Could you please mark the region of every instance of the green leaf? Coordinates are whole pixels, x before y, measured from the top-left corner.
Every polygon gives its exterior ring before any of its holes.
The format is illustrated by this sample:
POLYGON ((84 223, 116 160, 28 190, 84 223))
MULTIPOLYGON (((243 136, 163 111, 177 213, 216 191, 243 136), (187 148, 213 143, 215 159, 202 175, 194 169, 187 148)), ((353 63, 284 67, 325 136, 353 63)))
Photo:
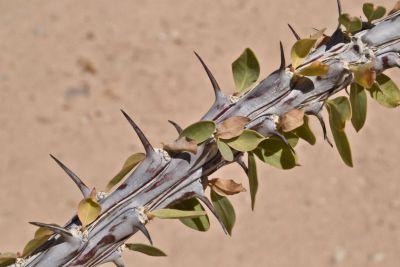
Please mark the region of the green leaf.
POLYGON ((239 58, 235 60, 232 64, 232 70, 236 89, 235 92, 240 93, 246 89, 251 85, 258 79, 260 72, 260 67, 257 59, 255 55, 251 49, 246 48, 239 58))
POLYGON ((22 253, 22 257, 26 257, 29 256, 38 248, 48 240, 49 236, 43 236, 41 237, 35 238, 29 241, 25 246, 22 253))
POLYGON ((259 144, 258 148, 255 151, 255 153, 260 160, 273 166, 280 169, 289 169, 294 168, 297 164, 297 160, 296 155, 294 155, 290 148, 280 140, 273 138, 268 138, 259 144))
POLYGON ((185 136, 186 137, 194 141, 198 144, 199 144, 205 141, 212 136, 216 129, 216 124, 212 121, 200 121, 191 125, 184 129, 180 135, 180 138, 185 136))
POLYGON ((362 21, 357 17, 353 17, 348 14, 342 14, 339 18, 339 22, 345 27, 347 32, 352 33, 358 31, 362 29, 362 21))
POLYGON ((320 76, 325 75, 327 74, 329 70, 329 66, 318 61, 316 61, 311 64, 305 67, 300 69, 297 73, 297 74, 307 76, 320 76))
POLYGON ((234 157, 233 153, 230 147, 224 142, 219 139, 217 139, 217 143, 218 149, 224 159, 228 161, 233 161, 234 157))
POLYGON ((364 88, 362 87, 356 83, 352 83, 350 90, 350 99, 352 111, 352 115, 351 120, 353 126, 357 132, 364 126, 366 120, 367 110, 367 96, 364 88))
POLYGON ((256 161, 255 157, 253 153, 249 152, 248 155, 248 173, 247 173, 249 181, 249 185, 251 200, 251 207, 254 211, 256 196, 258 188, 258 181, 257 172, 256 161))
POLYGON ((305 59, 309 54, 316 43, 317 39, 299 39, 293 46, 291 50, 291 55, 292 67, 295 69, 304 62, 305 59))
MULTIPOLYGON (((203 215, 205 216, 201 216, 194 218, 181 218, 180 221, 185 225, 195 230, 204 232, 209 230, 210 225, 208 215, 203 215)), ((205 212, 204 208, 196 198, 192 198, 190 199, 184 200, 184 201, 173 206, 174 209, 184 210, 191 211, 201 211, 205 212)))
POLYGON ((384 7, 380 6, 374 7, 374 4, 370 3, 364 3, 363 8, 363 12, 366 17, 368 21, 369 22, 373 22, 371 21, 379 19, 381 18, 385 15, 386 11, 386 10, 384 7))
POLYGON ((40 227, 35 231, 34 238, 38 239, 43 237, 46 236, 48 237, 54 234, 53 231, 52 231, 47 228, 43 227, 40 227))
POLYGON ((341 130, 345 128, 345 122, 350 119, 351 119, 351 106, 348 98, 343 96, 341 96, 334 99, 328 100, 326 104, 326 106, 330 108, 328 109, 330 118, 332 120, 331 127, 335 127, 336 129, 341 130))
POLYGON ((234 149, 242 152, 246 152, 254 150, 258 145, 261 141, 265 139, 262 135, 255 131, 246 129, 247 130, 244 130, 240 136, 227 140, 226 141, 227 144, 234 149))
POLYGON ((235 223, 236 217, 234 209, 228 198, 218 195, 217 193, 212 190, 210 190, 211 200, 218 216, 219 217, 230 235, 232 235, 232 230, 235 223))
POLYGON ((170 209, 159 209, 149 212, 149 214, 155 217, 162 219, 172 219, 189 218, 193 218, 203 216, 208 214, 203 210, 204 211, 198 210, 194 210, 190 211, 186 210, 170 209))
POLYGON ((96 201, 91 198, 87 198, 82 200, 79 204, 78 209, 78 214, 77 212, 80 221, 81 221, 83 227, 85 227, 97 219, 101 212, 101 207, 96 201))
POLYGON ((337 125, 337 120, 336 116, 336 111, 334 110, 335 106, 329 105, 327 105, 327 109, 329 114, 329 119, 331 131, 334 138, 335 144, 341 157, 345 164, 351 167, 353 167, 352 157, 351 150, 347 137, 344 130, 344 125, 342 128, 338 128, 337 125))
POLYGON ((107 185, 105 191, 108 192, 117 184, 137 165, 143 160, 145 159, 146 155, 143 153, 135 153, 127 158, 122 168, 110 181, 107 185))
POLYGON ((400 104, 400 91, 396 84, 387 76, 383 74, 379 74, 376 79, 377 83, 374 84, 369 90, 371 97, 374 99, 380 104, 384 106, 389 108, 393 108, 399 106, 400 104))
POLYGON ((14 264, 16 262, 17 256, 15 253, 11 253, 7 252, 8 253, 4 253, 0 254, 0 267, 5 267, 14 264))
POLYGON ((316 141, 316 138, 314 134, 309 126, 309 120, 308 116, 304 116, 304 122, 302 126, 295 129, 293 132, 296 135, 307 142, 312 145, 315 145, 316 141))
POLYGON ((167 256, 163 251, 153 246, 148 245, 144 244, 136 243, 133 243, 129 244, 125 244, 128 249, 134 251, 138 252, 151 256, 167 256))

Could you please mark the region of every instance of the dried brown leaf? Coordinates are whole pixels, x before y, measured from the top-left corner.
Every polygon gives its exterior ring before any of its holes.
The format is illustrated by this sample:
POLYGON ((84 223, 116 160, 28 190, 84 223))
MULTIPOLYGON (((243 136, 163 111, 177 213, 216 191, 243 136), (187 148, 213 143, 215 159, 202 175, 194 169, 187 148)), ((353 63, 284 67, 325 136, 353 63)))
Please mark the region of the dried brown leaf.
POLYGON ((246 192, 246 189, 239 183, 237 183, 231 179, 226 179, 214 178, 210 180, 209 179, 208 184, 211 188, 213 190, 217 193, 222 196, 233 195, 242 192, 246 192))
POLYGON ((186 151, 195 154, 197 153, 197 146, 196 142, 185 137, 182 137, 169 144, 165 144, 163 147, 164 150, 171 154, 175 154, 180 153, 186 151))
POLYGON ((238 136, 243 132, 244 128, 244 127, 250 120, 249 118, 241 116, 234 116, 227 119, 221 123, 218 127, 216 135, 217 138, 226 139, 230 139, 238 136))
POLYGON ((296 109, 294 109, 282 115, 279 119, 279 125, 285 133, 293 130, 303 125, 304 121, 304 110, 296 109))

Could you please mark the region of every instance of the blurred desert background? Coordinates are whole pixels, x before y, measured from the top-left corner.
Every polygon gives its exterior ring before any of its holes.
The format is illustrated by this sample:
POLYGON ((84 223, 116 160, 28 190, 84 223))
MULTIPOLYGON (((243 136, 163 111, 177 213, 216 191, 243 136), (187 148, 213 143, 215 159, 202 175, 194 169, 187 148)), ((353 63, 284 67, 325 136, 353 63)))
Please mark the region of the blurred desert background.
MULTIPOLYGON (((330 34, 337 25, 336 0, 272 0, 256 1, 234 0, 202 1, 189 0, 161 1, 138 1, 72 0, 46 1, 0 0, 0 252, 21 251, 36 229, 27 222, 34 221, 64 224, 75 211, 81 195, 74 185, 47 154, 52 153, 80 176, 89 185, 101 190, 130 154, 143 150, 137 138, 118 109, 122 108, 134 118, 156 147, 177 137, 175 131, 166 120, 171 119, 185 126, 198 120, 211 105, 213 98, 211 86, 201 66, 193 54, 196 50, 211 68, 224 91, 230 94, 233 90, 231 64, 246 47, 253 48, 261 64, 261 76, 266 76, 279 66, 279 40, 283 42, 287 56, 295 40, 286 24, 291 23, 302 37, 313 32, 312 27, 327 27, 330 34)), ((259 191, 255 211, 251 212, 248 192, 230 198, 236 207, 237 220, 232 237, 225 236, 215 219, 211 219, 211 229, 205 233, 193 231, 176 221, 154 221, 148 226, 155 244, 169 255, 165 258, 155 258, 128 251, 124 253, 127 266, 222 266, 315 267, 330 266, 353 267, 400 267, 400 172, 399 168, 400 138, 400 109, 392 110, 379 106, 370 99, 366 126, 357 135, 349 124, 347 129, 353 152, 354 168, 345 167, 336 151, 323 141, 321 129, 313 118, 313 128, 318 138, 317 146, 300 143, 297 150, 302 166, 289 171, 282 171, 259 163, 259 191)), ((248 187, 245 175, 239 167, 231 165, 216 173, 213 177, 234 178, 248 187)), ((361 16, 362 0, 343 0, 344 12, 361 16)), ((395 4, 394 0, 373 1, 390 9, 395 4)), ((400 82, 400 70, 388 72, 395 81, 400 82)), ((132 237, 131 242, 148 242, 139 234, 132 237)))

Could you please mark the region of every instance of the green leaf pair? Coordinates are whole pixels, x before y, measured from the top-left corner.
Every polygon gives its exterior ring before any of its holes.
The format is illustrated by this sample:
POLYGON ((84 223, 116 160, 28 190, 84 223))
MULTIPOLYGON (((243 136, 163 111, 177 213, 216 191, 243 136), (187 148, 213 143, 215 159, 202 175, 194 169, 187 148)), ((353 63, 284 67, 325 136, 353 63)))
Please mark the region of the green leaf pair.
POLYGON ((345 27, 347 32, 349 33, 353 33, 358 31, 362 29, 362 23, 361 19, 357 17, 353 17, 346 13, 347 14, 341 14, 339 18, 339 23, 345 27))
POLYGON ((364 3, 363 6, 363 12, 369 23, 373 21, 381 18, 385 15, 386 11, 386 10, 384 7, 380 6, 375 7, 373 3, 364 3))

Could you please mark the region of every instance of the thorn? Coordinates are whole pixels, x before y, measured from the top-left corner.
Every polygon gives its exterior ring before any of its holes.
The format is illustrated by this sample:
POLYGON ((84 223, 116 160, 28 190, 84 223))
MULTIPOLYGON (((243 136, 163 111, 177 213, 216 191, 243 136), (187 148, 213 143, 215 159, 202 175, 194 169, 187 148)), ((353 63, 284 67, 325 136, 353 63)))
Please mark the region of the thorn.
POLYGON ((319 121, 323 131, 324 139, 324 141, 325 139, 332 148, 333 146, 333 145, 331 141, 329 139, 327 135, 327 132, 325 123, 323 118, 321 114, 319 113, 317 113, 312 115, 315 115, 318 119, 319 121))
POLYGON ((73 236, 70 232, 62 227, 55 224, 48 224, 37 222, 29 222, 29 223, 38 227, 42 227, 52 231, 53 232, 62 236, 66 238, 69 238, 73 236))
POLYGON ((153 154, 155 152, 154 149, 144 134, 141 130, 129 116, 128 114, 121 109, 121 111, 132 127, 138 136, 143 145, 145 149, 146 154, 149 155, 153 154))
POLYGON ((296 153, 294 149, 290 144, 284 135, 283 135, 279 132, 277 131, 275 131, 272 133, 276 136, 289 147, 292 152, 296 155, 296 153))
POLYGON ((183 130, 177 123, 171 120, 168 120, 168 122, 174 126, 178 133, 178 134, 182 134, 181 133, 183 130))
POLYGON ((196 193, 196 197, 206 205, 208 209, 212 212, 219 222, 222 227, 225 234, 229 234, 224 224, 221 219, 218 215, 214 207, 210 201, 206 196, 197 194, 196 193))
POLYGON ((150 235, 147 229, 144 224, 140 223, 138 224, 140 225, 136 226, 138 230, 140 230, 145 236, 148 240, 151 245, 153 245, 153 243, 150 235))
MULTIPOLYGON (((342 11, 341 2, 340 0, 337 0, 337 5, 339 17, 342 15, 342 11)), ((340 28, 340 24, 339 22, 339 26, 340 28)))
POLYGON ((56 161, 56 162, 67 174, 73 181, 78 187, 82 193, 84 197, 85 198, 89 197, 91 192, 91 191, 80 178, 67 167, 64 164, 51 154, 50 153, 51 158, 56 161))
POLYGON ((216 102, 220 99, 221 99, 223 95, 221 90, 215 78, 200 56, 194 51, 194 53, 199 60, 206 72, 209 78, 213 88, 216 100, 216 102))
POLYGON ((290 24, 287 24, 294 36, 295 36, 296 40, 300 40, 301 38, 290 24))
POLYGON ((281 61, 280 68, 278 68, 282 71, 284 71, 286 68, 285 56, 283 46, 281 41, 280 44, 280 49, 281 61))

